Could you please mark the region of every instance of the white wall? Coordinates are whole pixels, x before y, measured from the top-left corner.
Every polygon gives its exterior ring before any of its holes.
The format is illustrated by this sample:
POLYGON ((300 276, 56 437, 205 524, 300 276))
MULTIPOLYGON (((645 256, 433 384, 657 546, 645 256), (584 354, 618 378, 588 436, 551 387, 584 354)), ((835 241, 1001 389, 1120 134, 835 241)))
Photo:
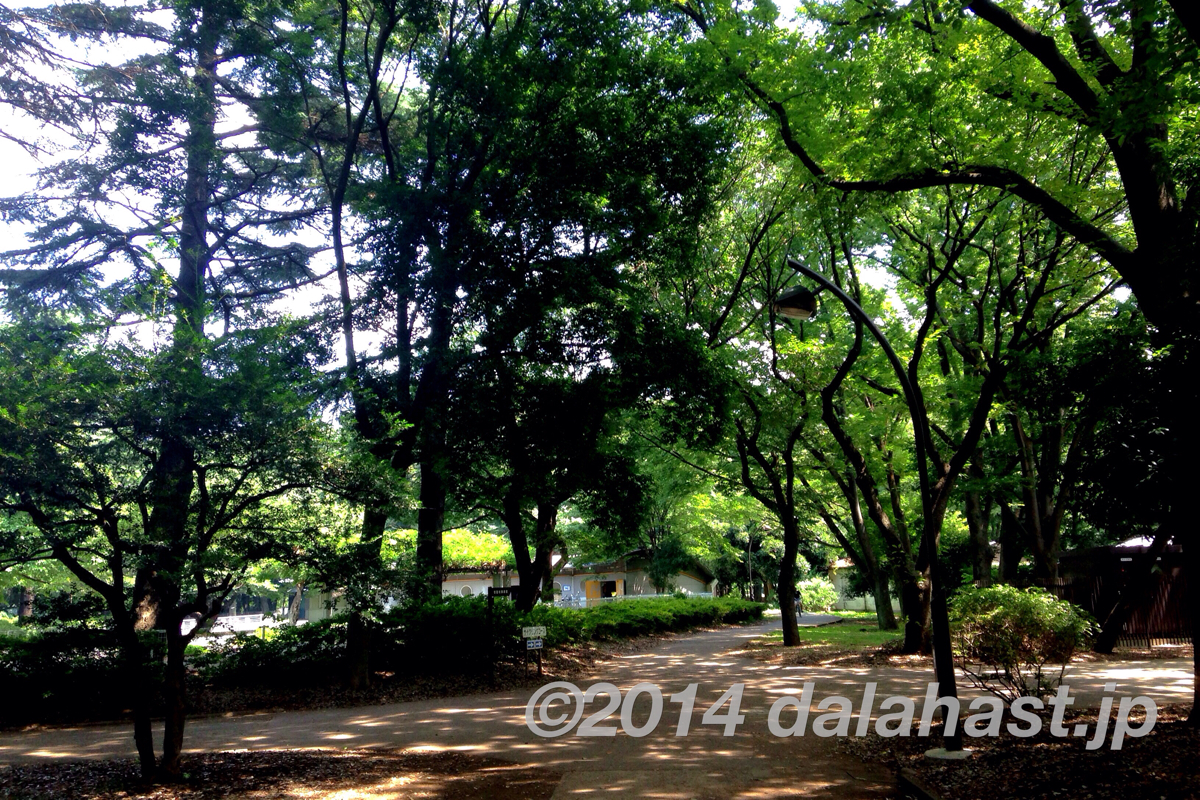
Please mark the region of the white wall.
MULTIPOLYGON (((833 608, 841 610, 874 612, 876 609, 874 595, 868 594, 858 597, 849 597, 846 592, 849 580, 847 570, 832 570, 830 578, 839 594, 839 599, 833 608)), ((899 613, 900 609, 899 599, 893 596, 890 601, 894 612, 899 613)))

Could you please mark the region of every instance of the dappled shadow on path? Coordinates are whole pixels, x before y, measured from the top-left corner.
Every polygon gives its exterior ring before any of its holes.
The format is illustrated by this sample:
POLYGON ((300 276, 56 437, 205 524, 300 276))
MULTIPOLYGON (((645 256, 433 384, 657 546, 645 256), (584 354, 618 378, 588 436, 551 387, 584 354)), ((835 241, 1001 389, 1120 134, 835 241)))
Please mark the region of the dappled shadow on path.
MULTIPOLYGON (((622 730, 618 713, 599 724, 617 730, 613 736, 540 738, 526 728, 525 711, 529 690, 353 709, 331 709, 194 720, 185 735, 190 748, 201 751, 273 748, 423 748, 433 751, 462 751, 540 767, 564 774, 554 797, 735 798, 782 797, 883 797, 893 788, 892 776, 881 768, 835 752, 835 739, 813 736, 776 738, 768 731, 767 716, 772 703, 783 695, 799 696, 806 680, 815 684, 811 707, 830 695, 845 696, 858 708, 867 682, 877 682, 876 700, 896 694, 915 699, 919 707, 932 675, 930 670, 895 667, 772 666, 730 654, 767 628, 759 625, 748 629, 729 629, 670 640, 650 651, 621 657, 600 667, 602 673, 578 683, 581 689, 598 680, 613 682, 625 693, 636 683, 653 683, 666 699, 661 719, 650 735, 638 739, 622 730), (746 684, 741 706, 745 719, 732 736, 724 737, 722 727, 702 724, 701 715, 734 683, 746 684), (696 683, 697 693, 688 736, 675 736, 681 706, 668 698, 696 683)), ((1104 682, 1116 680, 1121 694, 1149 694, 1161 702, 1187 700, 1191 690, 1191 663, 1146 662, 1076 665, 1067 676, 1080 705, 1097 705, 1104 682)), ((63 757, 109 757, 131 753, 132 739, 127 728, 107 727, 0 736, 0 762, 63 757)), ((631 721, 636 728, 646 724, 651 712, 651 696, 642 693, 633 705, 631 721)), ((584 718, 607 704, 604 696, 586 707, 584 718)), ((978 693, 962 685, 959 694, 968 697, 978 693)))

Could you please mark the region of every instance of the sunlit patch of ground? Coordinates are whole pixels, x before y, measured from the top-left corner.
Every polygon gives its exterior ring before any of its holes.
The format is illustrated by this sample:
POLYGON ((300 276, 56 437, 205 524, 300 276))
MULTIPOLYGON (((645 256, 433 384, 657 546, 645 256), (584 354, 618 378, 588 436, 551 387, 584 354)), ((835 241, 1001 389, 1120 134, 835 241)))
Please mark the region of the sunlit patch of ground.
POLYGON ((228 797, 261 800, 390 800, 397 799, 480 800, 502 797, 548 800, 562 777, 552 770, 518 765, 463 752, 415 750, 397 752, 278 750, 188 755, 184 760, 185 779, 177 785, 147 785, 140 780, 136 762, 131 760, 75 762, 11 767, 0 771, 0 797, 18 800, 100 799, 143 800, 223 800, 228 797))

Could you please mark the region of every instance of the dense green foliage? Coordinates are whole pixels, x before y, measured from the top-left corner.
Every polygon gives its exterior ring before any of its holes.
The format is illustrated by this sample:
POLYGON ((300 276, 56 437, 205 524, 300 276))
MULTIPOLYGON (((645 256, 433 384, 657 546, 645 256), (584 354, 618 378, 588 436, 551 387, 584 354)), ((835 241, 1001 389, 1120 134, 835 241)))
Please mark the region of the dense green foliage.
POLYGON ((1065 666, 1076 652, 1087 648, 1098 629, 1094 621, 1074 605, 1038 588, 1019 589, 1005 584, 983 588, 967 588, 958 593, 951 605, 952 632, 956 656, 964 673, 981 687, 1010 700, 1021 695, 1044 697, 1053 693, 1062 679, 1062 670, 1054 677, 1052 665, 1065 666))
POLYGON ((817 613, 826 612, 832 609, 839 599, 839 593, 831 581, 827 578, 820 576, 814 576, 801 581, 797 585, 802 608, 807 613, 817 613))
MULTIPOLYGON (((187 684, 185 619, 212 620, 240 593, 263 595, 295 614, 305 593, 336 593, 352 610, 343 618, 219 646, 196 661, 214 681, 235 684, 290 672, 330 672, 357 689, 379 671, 465 671, 512 647, 519 622, 546 624, 552 645, 675 629, 754 613, 743 601, 666 600, 571 611, 542 605, 563 566, 643 554, 658 590, 699 559, 717 576, 716 592, 779 602, 787 645, 800 643, 791 607, 798 589, 809 611, 833 605, 832 587, 806 574, 848 557, 884 631, 903 625, 906 651, 927 650, 953 593, 962 659, 998 667, 1005 692, 1044 692, 1043 667, 1086 643, 1092 624, 1044 597, 988 584, 1056 580, 1062 551, 1146 534, 1160 550, 1192 529, 1185 502, 1197 477, 1200 248, 1197 29, 1181 3, 1128 1, 802 2, 789 26, 769 3, 572 0, 229 2, 0 8, 0 104, 30 127, 0 131, 30 154, 37 181, 0 205, 0 537, 0 589, 14 617, 60 589, 102 599, 88 620, 27 621, 5 646, 7 677, 37 697, 39 675, 81 691, 91 652, 109 703, 132 707, 143 770, 156 772, 148 709, 160 700, 168 723, 161 769, 178 777, 187 684), (479 600, 435 600, 446 568, 518 572, 520 595, 487 626, 479 600), (824 291, 811 320, 784 320, 772 301, 797 281, 797 262, 845 291, 849 306, 824 291), (847 312, 854 305, 881 328, 900 364, 847 312), (911 402, 899 388, 897 368, 915 388, 911 402)), ((1114 642, 1155 560, 1137 560, 1104 631, 1114 642)))
MULTIPOLYGON (((511 602, 496 602, 489 621, 486 598, 445 597, 419 606, 401 606, 383 613, 375 630, 372 669, 400 674, 486 674, 494 658, 510 661, 521 656, 520 628, 529 625, 546 626, 546 647, 615 640, 719 624, 738 624, 761 619, 764 605, 734 598, 707 599, 675 597, 607 603, 586 609, 568 609, 538 604, 531 612, 520 613, 511 602)), ((303 626, 273 630, 266 637, 236 637, 215 646, 193 661, 204 677, 220 685, 235 686, 270 682, 273 686, 302 685, 336 667, 346 647, 346 618, 337 617, 303 626)))

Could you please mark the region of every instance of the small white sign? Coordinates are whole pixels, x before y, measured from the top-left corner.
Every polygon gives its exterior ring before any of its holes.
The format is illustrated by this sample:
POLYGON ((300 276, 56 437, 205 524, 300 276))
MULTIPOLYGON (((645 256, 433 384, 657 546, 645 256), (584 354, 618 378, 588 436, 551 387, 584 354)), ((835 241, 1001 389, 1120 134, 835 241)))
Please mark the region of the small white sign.
POLYGON ((543 640, 540 638, 532 638, 527 640, 527 650, 536 650, 543 649, 543 640))
POLYGON ((546 626, 531 626, 522 628, 522 637, 528 639, 541 638, 546 636, 546 626))

